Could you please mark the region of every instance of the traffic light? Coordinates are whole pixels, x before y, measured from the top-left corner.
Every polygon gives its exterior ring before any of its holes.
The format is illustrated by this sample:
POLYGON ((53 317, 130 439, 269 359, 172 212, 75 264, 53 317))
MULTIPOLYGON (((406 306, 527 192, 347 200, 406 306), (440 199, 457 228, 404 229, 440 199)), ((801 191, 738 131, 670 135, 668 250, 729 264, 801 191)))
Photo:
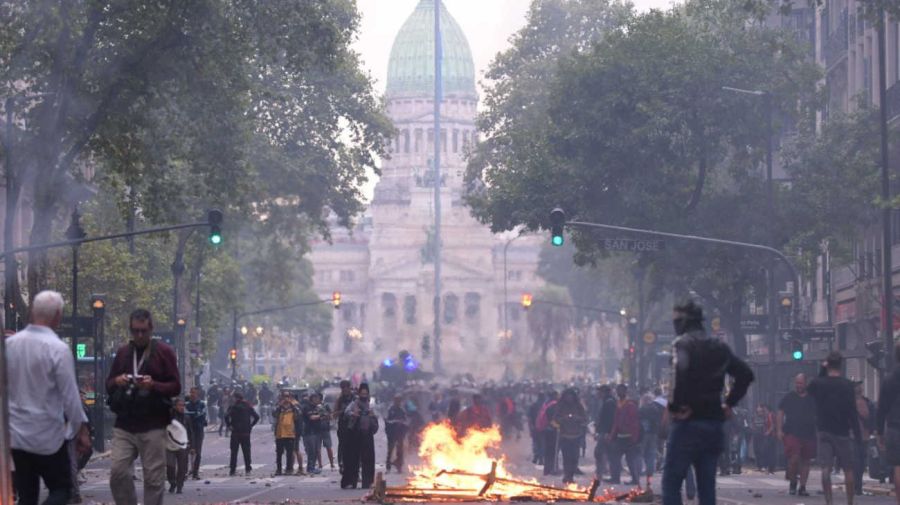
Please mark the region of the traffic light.
POLYGON ((208 222, 210 227, 209 236, 209 241, 212 245, 216 246, 220 245, 223 241, 221 226, 223 219, 223 215, 221 211, 216 209, 208 211, 208 222))
POLYGON ((884 342, 880 340, 875 340, 865 344, 866 349, 869 351, 870 355, 867 359, 867 362, 874 368, 881 371, 884 367, 884 359, 885 355, 884 350, 884 342))
POLYGON ((334 291, 332 295, 332 303, 335 310, 339 309, 341 304, 341 292, 338 291, 334 291))
POLYGON ((551 244, 556 247, 561 247, 564 243, 564 237, 563 232, 566 219, 566 213, 560 208, 555 208, 550 212, 551 232, 551 244))
POLYGON ((521 304, 524 310, 527 310, 532 306, 533 302, 533 296, 529 293, 523 293, 521 297, 521 304))
POLYGON ((799 361, 803 360, 804 356, 804 349, 803 342, 796 339, 791 341, 791 350, 792 348, 791 356, 794 361, 799 361))
POLYGON ((105 312, 106 305, 105 300, 105 295, 101 294, 93 294, 91 297, 91 307, 95 318, 102 319, 105 312))
POLYGON ((237 360, 237 350, 233 348, 229 350, 229 358, 232 363, 235 363, 237 360))

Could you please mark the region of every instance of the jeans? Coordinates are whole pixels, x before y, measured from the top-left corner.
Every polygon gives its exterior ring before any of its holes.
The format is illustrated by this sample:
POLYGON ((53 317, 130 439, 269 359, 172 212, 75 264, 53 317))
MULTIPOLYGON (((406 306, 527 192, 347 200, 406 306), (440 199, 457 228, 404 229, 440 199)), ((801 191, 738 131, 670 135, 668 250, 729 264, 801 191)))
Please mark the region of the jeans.
POLYGON ((251 460, 251 438, 249 433, 245 434, 237 434, 232 432, 230 440, 230 473, 233 474, 236 472, 238 448, 242 452, 245 465, 245 469, 246 473, 250 473, 252 469, 251 460))
POLYGON ((596 476, 598 479, 602 479, 604 474, 608 471, 609 442, 605 438, 605 434, 600 434, 596 442, 594 450, 594 455, 596 466, 596 476))
POLYGON ((581 442, 580 438, 569 438, 559 437, 559 444, 562 452, 563 474, 563 481, 567 483, 574 482, 574 475, 578 465, 579 453, 581 442))
POLYGON ((641 449, 644 473, 648 478, 655 473, 656 467, 656 462, 658 446, 658 441, 655 433, 649 433, 644 435, 644 438, 641 443, 642 448, 641 449))
POLYGON ((386 469, 389 471, 392 465, 400 472, 404 471, 404 450, 405 434, 400 434, 387 437, 388 444, 387 449, 386 469), (394 456, 394 461, 390 458, 394 456))
POLYGON ((66 505, 70 497, 71 479, 70 462, 66 442, 63 442, 61 448, 55 453, 51 455, 40 455, 18 450, 12 450, 12 458, 15 465, 14 480, 14 485, 19 505, 37 505, 39 497, 40 483, 42 479, 50 492, 42 505, 66 505))
POLYGON ((541 432, 535 430, 531 432, 532 448, 532 459, 533 463, 538 464, 543 464, 544 455, 543 448, 543 437, 541 432))
POLYGON ((554 428, 543 430, 542 434, 544 441, 544 454, 543 471, 544 475, 550 475, 558 473, 557 462, 557 456, 559 451, 558 438, 558 433, 554 428))
POLYGON ((682 505, 681 486, 692 466, 695 472, 699 505, 715 505, 716 501, 715 481, 718 459, 722 449, 723 437, 723 421, 701 419, 697 420, 673 421, 667 444, 667 449, 663 473, 662 488, 662 505, 682 505))
POLYGON ((316 432, 311 434, 304 434, 303 437, 304 448, 307 456, 307 472, 314 472, 318 464, 318 457, 321 441, 320 435, 316 432))
POLYGON ((282 473, 282 461, 283 455, 286 459, 286 465, 284 468, 285 472, 289 474, 293 472, 294 460, 294 444, 295 438, 279 438, 275 440, 276 450, 276 473, 282 473))
POLYGON ((194 438, 191 442, 191 449, 193 452, 193 459, 191 465, 191 474, 196 480, 199 476, 199 469, 201 464, 202 452, 204 437, 204 432, 200 428, 194 436, 194 438))
POLYGON ((632 479, 631 484, 636 484, 640 482, 641 470, 641 446, 637 443, 633 442, 630 438, 614 438, 610 444, 609 461, 611 482, 620 482, 622 468, 621 459, 624 454, 632 479))
POLYGON ((167 480, 170 486, 178 490, 182 489, 187 475, 188 453, 186 449, 175 451, 167 451, 167 480))

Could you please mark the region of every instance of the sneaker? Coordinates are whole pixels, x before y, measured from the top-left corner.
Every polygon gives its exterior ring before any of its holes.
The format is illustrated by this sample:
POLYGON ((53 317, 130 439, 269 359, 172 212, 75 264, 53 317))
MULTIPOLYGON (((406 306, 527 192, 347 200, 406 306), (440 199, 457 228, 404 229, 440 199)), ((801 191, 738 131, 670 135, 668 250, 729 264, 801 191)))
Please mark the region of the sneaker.
POLYGON ((176 494, 182 494, 183 490, 182 487, 177 487, 176 490, 176 494))
POLYGON ((792 496, 797 494, 797 482, 792 480, 789 485, 789 495, 793 495, 792 496))
POLYGON ((807 497, 810 496, 805 487, 806 486, 800 486, 797 492, 798 497, 799 496, 803 496, 807 497))
POLYGON ((175 485, 173 484, 174 485, 170 485, 168 492, 171 494, 173 494, 175 491, 175 485))

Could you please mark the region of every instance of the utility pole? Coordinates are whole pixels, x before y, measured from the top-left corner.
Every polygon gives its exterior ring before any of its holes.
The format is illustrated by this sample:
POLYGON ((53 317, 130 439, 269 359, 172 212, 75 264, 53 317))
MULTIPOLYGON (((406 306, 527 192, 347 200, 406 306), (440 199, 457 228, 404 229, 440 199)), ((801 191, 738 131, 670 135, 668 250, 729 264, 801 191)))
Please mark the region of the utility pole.
POLYGON ((433 304, 434 308, 434 372, 440 374, 443 370, 442 364, 441 329, 441 264, 442 260, 441 255, 441 124, 442 77, 442 36, 440 28, 440 13, 442 5, 442 0, 435 0, 434 17, 434 104, 433 112, 434 118, 433 134, 434 142, 433 170, 434 178, 434 298, 433 304))
POLYGON ((892 210, 889 204, 891 197, 889 166, 887 106, 886 61, 886 26, 884 9, 879 7, 878 17, 879 99, 879 104, 881 140, 881 184, 883 205, 882 216, 882 278, 884 317, 882 328, 885 354, 885 374, 890 373, 895 365, 893 355, 894 340, 893 335, 893 306, 894 300, 892 276, 892 248, 891 225, 892 210))

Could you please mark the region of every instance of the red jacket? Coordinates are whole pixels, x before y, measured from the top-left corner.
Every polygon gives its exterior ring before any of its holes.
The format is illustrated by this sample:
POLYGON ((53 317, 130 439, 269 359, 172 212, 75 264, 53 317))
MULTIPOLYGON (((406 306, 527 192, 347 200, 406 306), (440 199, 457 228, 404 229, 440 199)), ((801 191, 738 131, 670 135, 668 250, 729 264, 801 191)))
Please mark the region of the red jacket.
POLYGON ((620 401, 616 410, 610 435, 613 440, 628 437, 634 443, 638 443, 640 432, 640 428, 639 413, 637 403, 628 399, 620 401))
MULTIPOLYGON (((181 388, 176 356, 173 348, 160 341, 155 341, 153 345, 155 350, 149 357, 140 371, 140 375, 150 375, 154 383, 149 393, 157 399, 170 399, 180 394, 181 388)), ((159 406, 151 415, 137 417, 126 415, 117 415, 115 427, 131 433, 141 433, 156 429, 165 429, 171 420, 169 406, 159 406)), ((108 394, 112 395, 117 388, 115 384, 115 378, 122 374, 133 374, 132 344, 128 343, 119 347, 113 361, 110 366, 106 384, 108 394)))

